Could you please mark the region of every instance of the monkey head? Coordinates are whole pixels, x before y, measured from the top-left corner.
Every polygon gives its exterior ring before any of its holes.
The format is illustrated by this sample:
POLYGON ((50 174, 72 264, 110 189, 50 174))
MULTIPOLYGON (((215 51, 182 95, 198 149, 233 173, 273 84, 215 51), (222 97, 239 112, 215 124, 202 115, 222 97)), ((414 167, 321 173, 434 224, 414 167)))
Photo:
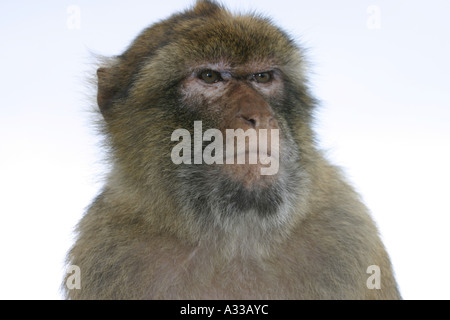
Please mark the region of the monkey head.
MULTIPOLYGON (((104 119, 103 129, 111 147, 113 166, 119 168, 121 183, 137 189, 149 199, 161 188, 170 195, 180 212, 202 217, 203 221, 210 221, 216 225, 230 225, 230 221, 240 222, 243 217, 254 217, 276 223, 289 219, 296 197, 304 191, 309 176, 304 166, 314 149, 311 123, 314 100, 310 97, 303 72, 304 62, 301 52, 289 36, 265 18, 257 15, 234 15, 212 1, 199 1, 192 9, 172 16, 144 30, 123 54, 108 61, 98 69, 98 104, 104 119), (191 159, 208 148, 207 140, 201 134, 196 139, 195 126, 201 120, 201 131, 216 129, 225 138, 222 142, 216 135, 213 142, 224 150, 236 138, 227 134, 231 130, 246 132, 253 129, 258 137, 267 134, 267 155, 278 164, 273 174, 263 175, 260 171, 272 165, 259 159, 256 163, 238 163, 231 161, 209 164, 191 159), (171 138, 176 129, 185 129, 195 138, 191 150, 183 150, 188 161, 176 165, 171 157, 178 142, 171 138)), ((261 144, 254 148, 246 146, 244 152, 246 157, 257 154, 261 144)), ((218 148, 211 153, 217 158, 218 148)))

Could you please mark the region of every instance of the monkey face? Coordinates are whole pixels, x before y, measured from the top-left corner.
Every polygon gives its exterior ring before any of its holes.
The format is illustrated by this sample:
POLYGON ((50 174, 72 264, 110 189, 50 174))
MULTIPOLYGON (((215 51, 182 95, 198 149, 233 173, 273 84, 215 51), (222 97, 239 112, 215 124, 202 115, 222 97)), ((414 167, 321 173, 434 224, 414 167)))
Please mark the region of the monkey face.
POLYGON ((145 30, 123 55, 119 56, 110 67, 98 69, 99 85, 98 103, 106 121, 105 130, 110 140, 117 164, 135 181, 140 181, 142 189, 166 188, 183 209, 201 214, 228 217, 252 212, 261 216, 280 215, 291 207, 292 198, 300 192, 302 183, 307 181, 306 173, 302 169, 302 160, 312 145, 312 134, 310 128, 312 100, 308 95, 302 71, 303 63, 299 50, 285 34, 265 19, 253 16, 233 16, 215 3, 199 2, 193 10, 176 15, 145 30), (173 134, 178 130, 183 130, 180 137, 173 134), (241 137, 246 144, 239 144, 241 137))
MULTIPOLYGON (((223 64, 208 64, 194 67, 191 75, 183 80, 181 86, 182 105, 186 108, 194 110, 210 125, 217 129, 219 134, 214 136, 216 144, 220 144, 213 152, 223 154, 214 164, 221 165, 222 172, 230 178, 241 182, 245 187, 250 188, 260 185, 266 186, 271 183, 279 168, 279 127, 274 111, 267 100, 282 93, 282 83, 278 71, 273 70, 261 72, 256 72, 243 68, 238 71, 223 64), (238 158, 242 156, 242 160, 238 158)), ((207 156, 205 148, 201 151, 207 156)))

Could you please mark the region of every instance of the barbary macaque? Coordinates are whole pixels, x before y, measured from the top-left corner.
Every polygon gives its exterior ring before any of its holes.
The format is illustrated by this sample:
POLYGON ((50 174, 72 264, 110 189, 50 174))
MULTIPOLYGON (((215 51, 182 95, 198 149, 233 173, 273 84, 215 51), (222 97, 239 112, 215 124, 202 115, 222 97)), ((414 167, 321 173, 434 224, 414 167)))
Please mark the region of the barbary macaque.
POLYGON ((81 283, 79 288, 67 288, 68 275, 64 281, 65 295, 71 299, 400 299, 388 255, 368 210, 338 169, 327 161, 316 144, 312 124, 316 102, 308 90, 305 60, 300 47, 283 31, 266 18, 255 14, 234 15, 214 1, 198 1, 192 8, 172 16, 145 29, 121 55, 103 61, 97 72, 98 82, 97 101, 102 120, 101 129, 108 145, 111 170, 101 191, 78 224, 76 242, 68 254, 67 263, 79 267, 81 283), (370 269, 378 273, 373 286, 370 269))

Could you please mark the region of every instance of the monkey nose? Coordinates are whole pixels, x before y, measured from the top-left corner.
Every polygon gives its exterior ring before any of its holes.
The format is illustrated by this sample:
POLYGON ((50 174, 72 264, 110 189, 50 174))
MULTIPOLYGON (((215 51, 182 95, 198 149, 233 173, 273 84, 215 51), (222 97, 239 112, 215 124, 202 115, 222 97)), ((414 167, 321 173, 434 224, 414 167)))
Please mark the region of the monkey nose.
POLYGON ((255 113, 256 114, 240 114, 238 117, 242 119, 242 122, 249 127, 253 129, 266 129, 277 128, 276 121, 272 115, 268 115, 255 113))

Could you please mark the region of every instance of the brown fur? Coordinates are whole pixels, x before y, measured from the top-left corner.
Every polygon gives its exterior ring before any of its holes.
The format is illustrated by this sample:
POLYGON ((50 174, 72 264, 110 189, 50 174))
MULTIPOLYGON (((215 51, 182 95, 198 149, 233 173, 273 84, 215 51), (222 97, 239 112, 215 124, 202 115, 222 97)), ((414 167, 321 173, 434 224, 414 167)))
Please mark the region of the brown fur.
POLYGON ((345 181, 338 169, 329 164, 317 149, 311 127, 315 99, 309 95, 304 74, 304 62, 300 51, 288 36, 266 19, 258 16, 233 16, 222 7, 210 1, 198 1, 194 8, 166 19, 143 31, 123 54, 113 59, 98 70, 98 102, 104 121, 102 129, 111 148, 112 169, 105 186, 77 227, 78 239, 68 255, 68 264, 79 266, 81 271, 81 289, 63 289, 69 299, 400 299, 388 256, 374 224, 360 198, 345 181), (280 171, 273 177, 259 177, 255 173, 260 166, 242 165, 218 166, 173 164, 170 157, 172 147, 171 134, 177 128, 192 130, 195 120, 202 120, 205 128, 249 128, 280 128, 280 171), (218 70, 231 77, 212 85, 205 84, 195 76, 200 69, 218 70), (381 289, 367 289, 366 282, 369 276, 366 271, 371 264, 381 268, 381 289), (273 81, 267 85, 248 80, 247 75, 275 69, 273 81))

